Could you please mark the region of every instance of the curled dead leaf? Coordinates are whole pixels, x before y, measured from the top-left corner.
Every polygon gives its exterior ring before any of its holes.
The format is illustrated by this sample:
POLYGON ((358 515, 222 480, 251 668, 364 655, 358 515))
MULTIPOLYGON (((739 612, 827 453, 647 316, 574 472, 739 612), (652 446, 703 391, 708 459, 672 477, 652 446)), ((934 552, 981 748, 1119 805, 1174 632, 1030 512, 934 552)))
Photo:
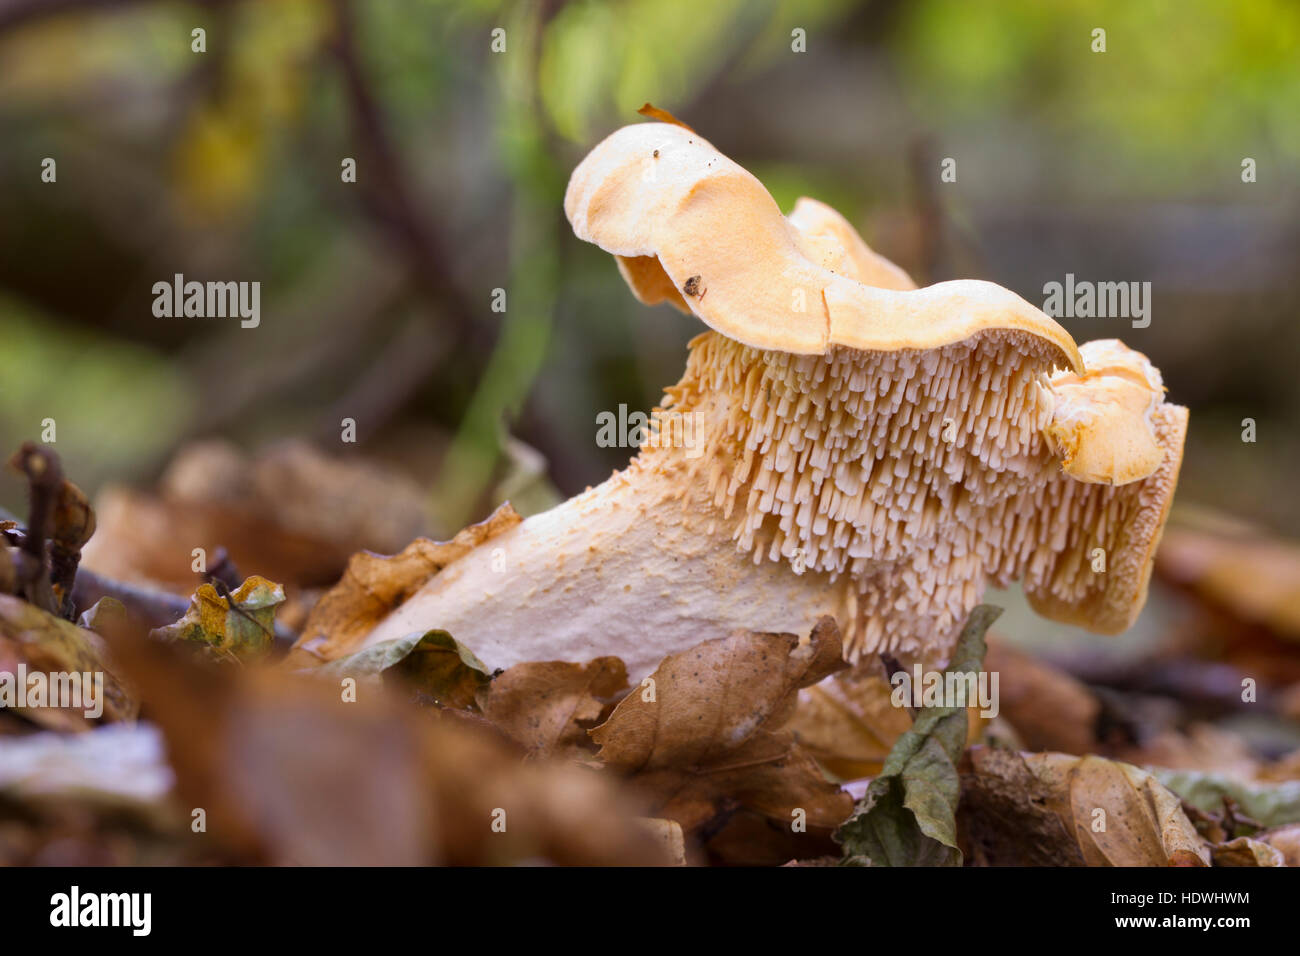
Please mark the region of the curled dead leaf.
POLYGON ((632 780, 640 791, 649 795, 655 814, 678 821, 698 838, 741 808, 752 811, 789 833, 821 838, 848 815, 852 799, 826 778, 788 730, 782 729, 794 711, 798 690, 843 667, 838 631, 832 619, 823 618, 805 642, 790 634, 743 633, 705 642, 685 652, 667 656, 649 679, 620 702, 606 722, 591 732, 604 764, 632 780))
POLYGON ((76 731, 89 729, 98 719, 107 722, 133 719, 139 706, 110 665, 109 656, 99 635, 55 616, 14 596, 0 594, 0 707, 13 710, 39 726, 53 730, 76 731), (51 692, 66 686, 71 694, 73 676, 77 674, 72 706, 56 706, 51 692), (21 696, 29 705, 19 707, 17 694, 20 674, 27 686, 21 696), (96 718, 85 715, 102 703, 102 717, 96 718), (39 698, 32 694, 34 682, 46 688, 39 698), (97 680, 102 680, 102 693, 95 690, 97 680))
POLYGON ((1275 867, 1286 866, 1285 856, 1280 850, 1263 841, 1243 836, 1211 847, 1213 865, 1217 867, 1275 867))
POLYGON ((608 706, 608 700, 627 688, 627 673, 622 661, 614 657, 602 657, 583 664, 560 662, 528 662, 508 668, 478 690, 477 699, 481 711, 488 720, 532 754, 578 756, 590 752, 588 730, 598 722, 608 706))
POLYGON ((476 694, 487 685, 490 677, 482 663, 466 648, 444 631, 432 631, 371 645, 350 656, 333 661, 309 671, 313 676, 335 679, 350 677, 376 685, 384 683, 396 686, 421 702, 444 708, 467 709, 474 707, 476 694))
POLYGON ((1255 835, 1255 839, 1264 842, 1278 850, 1282 856, 1283 864, 1290 867, 1300 867, 1300 823, 1296 823, 1261 831, 1255 835))
POLYGON ((366 637, 378 623, 441 570, 476 547, 519 523, 520 517, 507 502, 484 521, 463 529, 449 542, 435 542, 425 538, 418 538, 397 555, 385 556, 362 552, 353 555, 341 580, 317 602, 302 629, 300 637, 286 660, 292 667, 308 667, 349 655, 361 649, 366 637))
POLYGON ((963 842, 974 862, 989 865, 1185 866, 1207 866, 1211 864, 1210 848, 1181 808, 1180 800, 1150 773, 1130 765, 1094 756, 1079 757, 1054 753, 1017 753, 976 746, 969 751, 969 763, 963 767, 961 814, 963 842))

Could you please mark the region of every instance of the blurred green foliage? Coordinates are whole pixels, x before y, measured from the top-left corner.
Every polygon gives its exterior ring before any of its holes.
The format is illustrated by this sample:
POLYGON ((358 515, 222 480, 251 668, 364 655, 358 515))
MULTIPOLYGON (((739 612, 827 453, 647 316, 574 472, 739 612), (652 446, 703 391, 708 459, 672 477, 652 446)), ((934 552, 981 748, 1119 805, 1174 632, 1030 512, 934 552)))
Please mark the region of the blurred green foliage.
POLYGON ((995 107, 1026 112, 1031 120, 1064 137, 1095 138, 1124 153, 1134 190, 1170 192, 1201 184, 1224 159, 1224 147, 1262 151, 1280 168, 1293 170, 1300 161, 1300 5, 1286 0, 1233 3, 1205 0, 1171 3, 1116 0, 1061 0, 1047 6, 1038 0, 929 0, 914 5, 900 32, 899 47, 911 100, 918 111, 951 119, 984 121, 995 107), (1105 53, 1093 52, 1093 29, 1105 29, 1105 53))

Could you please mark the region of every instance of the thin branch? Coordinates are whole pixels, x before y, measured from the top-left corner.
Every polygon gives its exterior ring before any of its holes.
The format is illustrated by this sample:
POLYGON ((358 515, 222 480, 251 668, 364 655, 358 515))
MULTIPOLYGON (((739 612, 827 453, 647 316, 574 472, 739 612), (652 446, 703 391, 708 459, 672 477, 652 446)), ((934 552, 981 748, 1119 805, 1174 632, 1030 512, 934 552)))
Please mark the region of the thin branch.
POLYGON ((373 172, 367 175, 366 182, 376 184, 368 194, 373 199, 372 214, 386 229, 406 258, 413 279, 438 313, 447 315, 457 336, 467 334, 481 344, 482 335, 474 319, 474 309, 453 280, 444 243, 433 226, 418 211, 423 205, 405 173, 381 107, 371 90, 356 44, 356 23, 351 3, 346 0, 332 0, 337 28, 329 46, 340 68, 356 132, 368 155, 373 172))

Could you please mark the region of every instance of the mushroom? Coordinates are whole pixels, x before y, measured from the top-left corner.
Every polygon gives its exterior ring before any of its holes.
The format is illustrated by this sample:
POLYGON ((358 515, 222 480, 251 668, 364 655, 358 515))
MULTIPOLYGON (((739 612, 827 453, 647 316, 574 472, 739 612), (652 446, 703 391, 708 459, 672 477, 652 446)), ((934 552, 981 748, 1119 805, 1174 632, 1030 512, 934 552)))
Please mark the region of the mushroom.
POLYGON ((667 389, 637 456, 607 481, 486 541, 445 568, 364 637, 365 645, 434 627, 447 629, 492 668, 527 661, 619 656, 634 679, 648 674, 664 655, 739 629, 804 633, 825 613, 839 621, 848 657, 885 651, 905 663, 945 664, 963 621, 988 586, 1020 580, 1039 613, 1107 633, 1128 627, 1144 602, 1153 554, 1175 486, 1187 420, 1186 409, 1165 403, 1159 375, 1144 357, 1111 340, 1078 348, 1065 330, 1039 310, 996 284, 962 279, 917 289, 903 271, 871 251, 841 215, 806 198, 785 218, 760 182, 688 128, 646 122, 617 130, 586 157, 571 176, 564 207, 577 235, 612 253, 633 294, 647 304, 668 301, 710 327, 691 341, 683 379, 667 389))

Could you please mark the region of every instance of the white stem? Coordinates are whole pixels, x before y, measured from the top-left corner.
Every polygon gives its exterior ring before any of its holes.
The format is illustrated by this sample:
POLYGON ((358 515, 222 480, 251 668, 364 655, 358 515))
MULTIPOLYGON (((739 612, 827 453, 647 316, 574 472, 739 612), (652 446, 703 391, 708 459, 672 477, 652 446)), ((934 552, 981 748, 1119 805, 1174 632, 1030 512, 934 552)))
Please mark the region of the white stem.
POLYGON ((682 501, 686 465, 679 457, 659 455, 636 461, 604 483, 495 537, 440 572, 368 635, 366 645, 430 628, 446 629, 492 669, 527 661, 584 661, 607 654, 622 658, 634 683, 652 672, 664 656, 742 629, 807 634, 823 613, 846 620, 846 584, 814 572, 795 574, 786 562, 761 561, 756 567, 750 554, 738 551, 728 530, 719 527, 714 510, 701 500, 682 501))

